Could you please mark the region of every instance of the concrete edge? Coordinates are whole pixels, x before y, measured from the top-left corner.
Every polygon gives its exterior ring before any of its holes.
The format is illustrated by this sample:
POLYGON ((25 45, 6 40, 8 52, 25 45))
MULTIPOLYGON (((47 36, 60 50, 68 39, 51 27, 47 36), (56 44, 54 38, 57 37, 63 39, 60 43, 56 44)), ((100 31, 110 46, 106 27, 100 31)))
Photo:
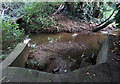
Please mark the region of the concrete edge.
POLYGON ((96 64, 106 63, 105 62, 107 61, 108 57, 108 51, 109 47, 108 49, 109 45, 108 43, 109 41, 109 36, 110 38, 109 34, 108 37, 103 44, 99 52, 97 57, 96 64))
MULTIPOLYGON (((9 56, 8 54, 8 56, 0 65, 2 65, 2 69, 7 67, 11 65, 13 65, 17 62, 15 60, 20 58, 23 57, 23 59, 25 55, 26 55, 28 47, 28 44, 24 43, 19 43, 15 48, 10 54, 9 56), (23 53, 24 53, 24 54, 23 55, 23 53)), ((20 66, 19 64, 18 66, 20 66)))

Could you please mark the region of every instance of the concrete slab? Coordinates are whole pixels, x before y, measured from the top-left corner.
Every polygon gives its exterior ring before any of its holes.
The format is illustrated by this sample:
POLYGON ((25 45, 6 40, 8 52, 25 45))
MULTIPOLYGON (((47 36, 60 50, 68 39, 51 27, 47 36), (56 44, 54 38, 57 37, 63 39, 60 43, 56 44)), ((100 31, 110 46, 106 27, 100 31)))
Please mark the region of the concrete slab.
POLYGON ((63 74, 54 74, 40 71, 29 69, 22 68, 16 67, 9 67, 4 70, 3 73, 4 75, 2 76, 6 78, 2 81, 5 82, 120 82, 120 74, 119 76, 120 72, 119 70, 120 68, 119 63, 115 63, 115 62, 113 63, 103 63, 98 65, 90 66, 88 69, 88 67, 74 71, 69 73, 63 74))

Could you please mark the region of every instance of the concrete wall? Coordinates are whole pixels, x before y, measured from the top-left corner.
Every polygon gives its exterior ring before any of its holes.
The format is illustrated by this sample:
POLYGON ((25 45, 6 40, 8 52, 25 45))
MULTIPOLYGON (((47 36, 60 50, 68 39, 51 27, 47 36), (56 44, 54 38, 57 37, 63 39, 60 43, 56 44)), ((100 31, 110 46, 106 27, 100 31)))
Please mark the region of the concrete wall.
POLYGON ((20 67, 24 67, 25 65, 25 61, 27 57, 28 47, 28 45, 24 43, 19 43, 16 47, 10 54, 2 63, 2 68, 5 68, 9 66, 20 67))
POLYGON ((97 57, 96 64, 105 63, 107 61, 108 57, 108 47, 109 43, 108 45, 109 39, 110 36, 108 36, 108 37, 103 44, 102 47, 99 52, 97 57))

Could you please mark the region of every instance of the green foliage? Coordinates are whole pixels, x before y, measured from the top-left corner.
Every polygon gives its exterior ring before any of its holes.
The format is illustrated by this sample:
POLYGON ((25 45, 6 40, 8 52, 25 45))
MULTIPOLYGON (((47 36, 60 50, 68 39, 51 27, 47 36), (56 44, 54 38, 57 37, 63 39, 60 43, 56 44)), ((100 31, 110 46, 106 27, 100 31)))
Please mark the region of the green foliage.
POLYGON ((117 25, 116 24, 117 28, 120 28, 120 3, 117 4, 118 10, 118 11, 115 17, 115 18, 117 25))
POLYGON ((34 50, 36 49, 32 46, 30 47, 33 52, 34 50))
POLYGON ((9 8, 6 12, 5 10, 5 15, 7 15, 14 18, 19 17, 24 14, 24 9, 25 3, 23 2, 4 2, 2 5, 3 9, 5 9, 7 5, 9 8))
MULTIPOLYGON (((87 16, 86 19, 89 19, 90 22, 94 21, 95 22, 100 22, 104 21, 111 15, 114 10, 114 8, 113 8, 115 4, 113 2, 111 6, 109 2, 102 2, 104 3, 100 2, 97 2, 97 4, 92 3, 90 4, 86 4, 84 10, 85 8, 84 12, 86 15, 87 16), (93 16, 94 14, 98 15, 97 19, 96 20, 93 16), (94 8, 94 6, 95 6, 97 8, 94 8), (94 5, 98 5, 96 6, 94 5), (87 11, 86 9, 87 7, 87 11)), ((109 19, 113 19, 115 17, 113 16, 109 19)))
POLYGON ((57 3, 53 3, 41 2, 36 2, 34 3, 30 6, 25 7, 25 14, 24 21, 27 22, 22 24, 26 30, 31 32, 38 31, 39 31, 45 28, 50 28, 55 26, 54 17, 52 16, 51 18, 50 15, 51 15, 55 12, 59 5, 57 3))
POLYGON ((46 64, 44 60, 43 59, 40 59, 35 61, 30 60, 32 61, 26 61, 26 64, 28 68, 37 68, 41 70, 41 69, 45 68, 46 64))
POLYGON ((56 53, 52 52, 51 56, 54 56, 55 54, 56 53))
MULTIPOLYGON (((95 22, 101 22, 105 20, 111 15, 114 10, 115 3, 105 2, 86 2, 80 3, 82 2, 76 2, 75 5, 75 13, 71 15, 73 16, 71 17, 75 16, 78 20, 82 21, 86 22, 84 21, 89 21, 90 23, 95 22)), ((115 14, 114 15, 109 19, 113 19, 115 14)), ((70 11, 69 14, 71 14, 70 11)))
POLYGON ((52 82, 49 78, 48 82, 52 82))
MULTIPOLYGON (((100 20, 98 21, 105 21, 108 17, 109 19, 109 17, 113 12, 115 9, 115 3, 105 2, 104 1, 103 5, 100 6, 101 16, 100 15, 100 20), (111 4, 111 5, 110 6, 110 4, 111 4)), ((116 12, 115 12, 110 19, 113 19, 115 15, 116 12)))
POLYGON ((7 53, 11 52, 14 47, 20 42, 23 41, 24 37, 25 39, 24 33, 24 29, 19 29, 18 24, 17 23, 9 24, 11 23, 11 19, 5 19, 5 17, 2 21, 2 43, 3 47, 2 45, 3 51, 7 51, 7 53))
POLYGON ((94 4, 95 3, 88 4, 90 3, 85 3, 83 7, 83 15, 85 20, 90 20, 88 21, 93 20, 93 16, 94 10, 93 12, 94 4))
POLYGON ((3 61, 8 55, 0 55, 0 57, 3 61))

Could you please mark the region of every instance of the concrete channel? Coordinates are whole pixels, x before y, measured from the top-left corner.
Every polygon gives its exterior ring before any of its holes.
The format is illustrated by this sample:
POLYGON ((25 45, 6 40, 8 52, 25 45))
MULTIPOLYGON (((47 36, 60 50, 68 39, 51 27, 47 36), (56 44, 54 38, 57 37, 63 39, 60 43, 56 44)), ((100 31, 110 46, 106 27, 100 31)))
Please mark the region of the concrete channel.
POLYGON ((119 63, 113 62, 115 63, 111 63, 107 62, 108 58, 109 41, 110 41, 111 36, 108 36, 99 52, 96 63, 96 65, 94 65, 80 69, 76 70, 66 74, 54 74, 40 71, 36 70, 23 68, 25 65, 25 61, 27 57, 24 56, 27 56, 28 48, 28 44, 22 43, 18 44, 16 48, 14 50, 2 63, 2 72, 3 82, 118 82, 120 81, 117 74, 119 74, 118 70, 119 70, 118 68, 120 68, 119 65, 119 63), (115 67, 119 67, 116 69, 115 67), (112 67, 113 65, 114 67, 112 67))

